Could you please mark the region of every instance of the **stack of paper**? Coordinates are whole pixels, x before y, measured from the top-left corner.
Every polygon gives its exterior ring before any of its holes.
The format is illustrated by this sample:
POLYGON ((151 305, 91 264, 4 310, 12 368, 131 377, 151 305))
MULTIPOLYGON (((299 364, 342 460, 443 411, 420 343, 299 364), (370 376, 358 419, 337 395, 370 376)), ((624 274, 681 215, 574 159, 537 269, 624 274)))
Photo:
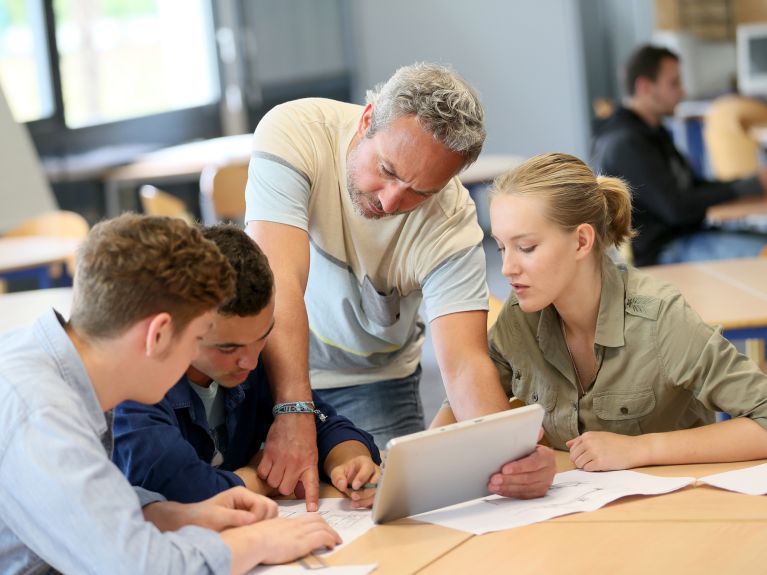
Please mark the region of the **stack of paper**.
POLYGON ((494 495, 415 516, 418 520, 477 534, 503 530, 530 524, 566 514, 595 510, 614 500, 631 495, 656 495, 674 491, 696 482, 694 477, 664 478, 631 471, 593 472, 574 470, 557 474, 546 496, 530 500, 517 500, 494 495))

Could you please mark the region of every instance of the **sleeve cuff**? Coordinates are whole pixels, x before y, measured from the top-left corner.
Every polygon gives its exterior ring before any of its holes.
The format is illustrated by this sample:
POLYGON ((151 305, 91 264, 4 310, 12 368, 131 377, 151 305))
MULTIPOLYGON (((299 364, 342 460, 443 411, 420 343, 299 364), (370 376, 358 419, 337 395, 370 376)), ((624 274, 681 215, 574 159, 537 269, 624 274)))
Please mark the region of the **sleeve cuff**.
POLYGON ((138 486, 133 486, 134 490, 138 497, 140 504, 142 508, 152 503, 166 501, 166 498, 162 495, 158 493, 154 492, 138 486))
POLYGON ((756 196, 763 194, 761 183, 757 175, 752 177, 743 179, 732 182, 732 187, 738 197, 756 196))

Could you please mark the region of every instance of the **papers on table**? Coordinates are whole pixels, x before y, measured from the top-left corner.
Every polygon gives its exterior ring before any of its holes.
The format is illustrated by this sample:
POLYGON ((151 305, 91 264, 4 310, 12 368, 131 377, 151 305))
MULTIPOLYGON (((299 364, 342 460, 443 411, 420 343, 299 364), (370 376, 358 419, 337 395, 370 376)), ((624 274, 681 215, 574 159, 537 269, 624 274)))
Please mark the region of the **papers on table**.
POLYGON ((614 500, 631 495, 656 495, 675 491, 693 483, 695 478, 687 477, 664 478, 631 471, 593 472, 574 470, 557 474, 551 487, 545 497, 531 500, 517 500, 494 495, 415 516, 415 519, 476 534, 481 534, 521 526, 572 513, 595 510, 614 500))
POLYGON ((715 474, 700 478, 701 482, 718 488, 750 495, 763 495, 767 494, 767 464, 763 464, 743 469, 715 474))
MULTIPOLYGON (((363 534, 374 526, 370 510, 352 509, 349 498, 324 498, 319 500, 319 507, 318 512, 339 534, 344 542, 333 550, 338 550, 363 534)), ((260 566, 250 571, 247 575, 292 575, 303 574, 318 567, 307 568, 301 565, 291 564, 292 565, 260 566)), ((367 575, 376 569, 376 564, 364 565, 321 566, 321 575, 367 575)), ((297 517, 307 514, 305 500, 279 500, 279 517, 297 517)), ((313 564, 324 562, 322 558, 333 552, 316 551, 311 559, 313 564)))
MULTIPOLYGON (((335 551, 343 547, 363 534, 375 525, 372 519, 372 512, 368 509, 361 510, 352 508, 350 500, 346 498, 321 498, 319 502, 318 512, 327 522, 330 526, 338 532, 344 542, 333 550, 335 551)), ((306 505, 304 500, 279 500, 279 517, 296 517, 306 514, 306 505)))
MULTIPOLYGON (((281 565, 277 566, 265 566, 257 567, 248 573, 248 575, 305 575, 313 571, 299 565, 281 565)), ((377 566, 375 563, 368 565, 330 566, 321 568, 322 575, 367 575, 373 572, 377 566)))

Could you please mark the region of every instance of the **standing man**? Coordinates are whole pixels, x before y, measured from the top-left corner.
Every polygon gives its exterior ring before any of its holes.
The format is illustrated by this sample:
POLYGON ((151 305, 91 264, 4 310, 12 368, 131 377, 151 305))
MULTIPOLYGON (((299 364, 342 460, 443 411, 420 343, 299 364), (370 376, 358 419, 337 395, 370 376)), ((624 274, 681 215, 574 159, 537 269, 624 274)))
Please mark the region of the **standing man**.
POLYGON ((638 265, 757 256, 767 242, 764 236, 704 229, 706 211, 711 206, 743 197, 761 195, 767 179, 767 171, 751 178, 727 182, 703 180, 695 176, 689 164, 675 147, 669 133, 662 125, 663 118, 673 115, 676 105, 684 98, 678 56, 667 49, 647 45, 639 48, 629 60, 626 69, 627 102, 608 120, 595 139, 593 164, 597 172, 626 179, 633 191, 634 221, 638 234, 632 242, 634 263, 638 265))
MULTIPOLYGON (((267 254, 274 272, 277 291, 274 330, 263 353, 276 403, 310 400, 313 386, 322 398, 385 446, 390 438, 424 429, 418 385, 424 328, 417 311, 424 301, 447 394, 459 420, 506 409, 508 405, 486 348, 487 292, 481 230, 476 221, 475 206, 456 175, 478 157, 485 137, 483 109, 474 90, 450 70, 432 64, 417 64, 399 69, 386 83, 369 93, 366 107, 322 99, 307 99, 287 103, 270 110, 256 129, 247 190, 247 230, 267 254)), ((274 420, 258 474, 287 494, 300 479, 308 491, 315 490, 316 444, 312 414, 274 420)), ((528 473, 550 472, 554 457, 537 455, 519 467, 513 481, 531 483, 528 473)))

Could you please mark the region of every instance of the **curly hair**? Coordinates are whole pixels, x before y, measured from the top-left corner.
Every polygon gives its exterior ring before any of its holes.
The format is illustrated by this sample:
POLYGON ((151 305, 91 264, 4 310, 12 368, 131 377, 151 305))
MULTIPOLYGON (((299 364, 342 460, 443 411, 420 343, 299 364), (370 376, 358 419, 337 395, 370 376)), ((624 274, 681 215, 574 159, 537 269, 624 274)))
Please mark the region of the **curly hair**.
POLYGON ((176 218, 125 214, 95 225, 79 250, 73 290, 73 302, 70 323, 73 328, 87 337, 98 339, 118 336, 142 319, 164 311, 171 315, 174 333, 180 334, 193 319, 218 306, 233 295, 235 282, 234 271, 214 243, 204 238, 199 230, 176 218))
POLYGON ((262 311, 270 302, 274 289, 274 278, 266 256, 259 247, 242 229, 232 224, 223 224, 202 228, 203 236, 215 244, 235 271, 236 285, 234 296, 218 307, 218 314, 243 317, 255 315, 262 311))
POLYGON ((480 154, 486 135, 484 124, 484 110, 477 94, 462 78, 448 68, 434 64, 420 62, 399 68, 390 79, 367 92, 367 102, 374 104, 371 123, 366 135, 370 137, 389 126, 395 120, 404 116, 415 116, 421 126, 448 149, 464 157, 464 168, 474 162, 480 154))

